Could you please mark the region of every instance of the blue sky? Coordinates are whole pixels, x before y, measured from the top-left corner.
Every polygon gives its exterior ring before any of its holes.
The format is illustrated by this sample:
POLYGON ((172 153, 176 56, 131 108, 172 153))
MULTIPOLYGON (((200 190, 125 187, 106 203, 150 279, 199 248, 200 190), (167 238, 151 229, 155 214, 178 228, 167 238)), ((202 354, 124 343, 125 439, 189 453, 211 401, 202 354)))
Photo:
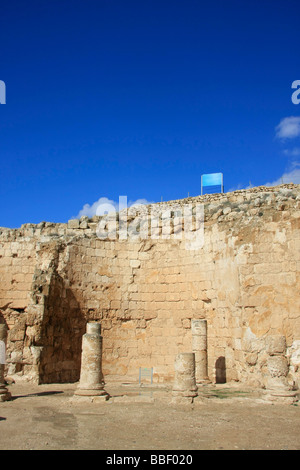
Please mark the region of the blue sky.
POLYGON ((156 202, 200 195, 201 174, 223 172, 225 191, 279 182, 300 182, 300 105, 292 103, 292 83, 300 78, 300 4, 298 0, 232 0, 208 2, 197 0, 121 0, 11 0, 1 4, 0 25, 1 54, 0 79, 6 83, 6 105, 0 105, 1 210, 0 226, 17 227, 24 223, 37 223, 41 221, 64 222, 79 214, 91 212, 101 197, 116 202, 120 195, 126 195, 129 202, 140 199, 156 202))

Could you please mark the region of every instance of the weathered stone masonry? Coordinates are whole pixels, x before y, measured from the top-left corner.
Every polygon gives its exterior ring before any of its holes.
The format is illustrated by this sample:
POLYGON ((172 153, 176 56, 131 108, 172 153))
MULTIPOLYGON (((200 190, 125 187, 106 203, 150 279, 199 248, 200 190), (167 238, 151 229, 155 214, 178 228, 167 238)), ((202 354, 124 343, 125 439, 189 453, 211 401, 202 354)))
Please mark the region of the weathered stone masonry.
MULTIPOLYGON (((284 185, 273 188, 263 187, 223 194, 209 195, 153 205, 155 211, 187 205, 204 203, 204 246, 198 250, 187 250, 184 241, 173 236, 169 239, 115 240, 100 240, 96 235, 97 218, 73 220, 66 224, 41 223, 37 225, 25 224, 19 229, 0 228, 0 322, 8 325, 7 374, 22 379, 31 379, 41 383, 78 381, 80 376, 81 342, 88 321, 100 321, 103 340, 103 374, 106 379, 127 381, 138 380, 139 367, 154 367, 154 382, 172 382, 174 378, 174 359, 178 353, 192 352, 191 319, 207 319, 207 355, 209 379, 214 382, 240 381, 260 388, 266 384, 268 373, 268 337, 273 336, 285 336, 287 348, 285 354, 288 360, 288 380, 300 383, 300 185, 284 185)), ((173 231, 176 232, 175 216, 173 231)))

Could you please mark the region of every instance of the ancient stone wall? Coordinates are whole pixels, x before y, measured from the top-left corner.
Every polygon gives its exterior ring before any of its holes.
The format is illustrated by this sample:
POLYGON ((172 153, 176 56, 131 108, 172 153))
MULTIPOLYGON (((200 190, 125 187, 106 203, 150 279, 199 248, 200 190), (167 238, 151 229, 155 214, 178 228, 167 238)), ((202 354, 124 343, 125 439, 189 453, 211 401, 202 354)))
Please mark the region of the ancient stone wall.
POLYGON ((73 220, 66 224, 42 223, 38 225, 27 224, 19 229, 0 229, 0 322, 6 322, 9 328, 8 343, 8 373, 42 382, 65 382, 80 380, 81 339, 88 321, 100 320, 103 339, 103 377, 125 381, 138 380, 139 367, 153 367, 155 382, 171 382, 174 378, 174 359, 177 354, 192 351, 191 319, 206 318, 208 327, 208 374, 212 381, 221 382, 237 380, 259 387, 266 381, 269 336, 283 335, 286 339, 290 379, 299 382, 300 320, 300 186, 286 185, 275 188, 260 188, 157 204, 147 208, 156 214, 172 210, 171 233, 167 230, 162 216, 152 232, 143 230, 143 218, 139 221, 140 239, 130 236, 126 239, 100 239, 96 231, 100 218, 73 220), (185 235, 178 237, 178 229, 182 221, 175 210, 188 206, 204 206, 204 244, 198 247, 187 245, 185 235))

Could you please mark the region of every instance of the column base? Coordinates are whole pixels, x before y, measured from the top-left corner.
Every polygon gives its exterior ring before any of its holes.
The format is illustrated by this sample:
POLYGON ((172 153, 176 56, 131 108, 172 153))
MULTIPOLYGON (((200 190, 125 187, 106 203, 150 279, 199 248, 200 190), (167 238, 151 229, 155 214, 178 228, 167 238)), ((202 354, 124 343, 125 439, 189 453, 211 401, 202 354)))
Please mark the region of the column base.
POLYGON ((98 396, 92 395, 80 395, 74 394, 70 399, 70 401, 74 404, 93 403, 103 404, 108 403, 110 397, 107 395, 98 396))
POLYGON ((198 396, 198 389, 194 390, 172 390, 172 397, 176 397, 174 398, 180 397, 189 398, 193 398, 197 396, 198 396))
POLYGON ((74 394, 78 396, 103 396, 107 397, 109 396, 107 392, 103 389, 99 390, 100 389, 88 389, 78 388, 75 392, 74 394))
POLYGON ((197 385, 210 384, 213 382, 207 377, 208 378, 200 379, 196 379, 196 383, 197 385))
POLYGON ((171 404, 179 405, 192 404, 194 401, 194 397, 195 399, 198 395, 197 391, 193 390, 183 391, 172 390, 172 395, 171 404))
POLYGON ((9 392, 5 389, 0 389, 0 402, 9 401, 10 401, 12 397, 10 392, 9 392))
POLYGON ((268 389, 264 391, 264 399, 270 402, 276 403, 289 404, 293 404, 298 402, 299 400, 297 391, 285 390, 276 390, 268 389))
POLYGON ((173 405, 186 405, 193 404, 194 400, 194 397, 182 396, 173 396, 170 402, 173 405))

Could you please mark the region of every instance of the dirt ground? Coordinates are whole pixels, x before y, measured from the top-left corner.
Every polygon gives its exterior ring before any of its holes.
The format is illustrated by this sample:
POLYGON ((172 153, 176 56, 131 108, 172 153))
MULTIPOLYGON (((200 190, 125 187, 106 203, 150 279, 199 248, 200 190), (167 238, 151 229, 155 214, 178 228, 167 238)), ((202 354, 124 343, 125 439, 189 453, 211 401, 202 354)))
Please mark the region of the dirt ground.
POLYGON ((8 387, 13 400, 0 403, 0 450, 7 450, 161 450, 273 450, 300 450, 300 403, 291 405, 274 404, 264 403, 256 392, 225 385, 207 385, 199 388, 199 396, 193 405, 170 405, 171 390, 166 388, 147 387, 125 384, 106 384, 105 388, 111 397, 107 402, 103 403, 74 398, 74 392, 78 384, 33 385, 28 383, 15 383, 8 387))

